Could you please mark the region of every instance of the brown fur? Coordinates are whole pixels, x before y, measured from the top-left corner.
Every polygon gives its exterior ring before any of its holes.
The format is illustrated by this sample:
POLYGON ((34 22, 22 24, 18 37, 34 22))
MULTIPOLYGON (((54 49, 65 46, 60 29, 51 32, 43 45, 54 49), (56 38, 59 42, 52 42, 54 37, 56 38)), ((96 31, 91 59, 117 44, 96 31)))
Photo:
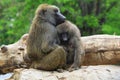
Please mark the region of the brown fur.
POLYGON ((27 52, 28 56, 30 59, 31 63, 31 67, 34 68, 46 70, 52 70, 56 69, 60 66, 63 66, 65 63, 66 54, 63 48, 58 45, 57 46, 58 39, 57 32, 55 26, 56 24, 57 26, 57 22, 55 18, 54 13, 55 13, 54 10, 59 10, 56 6, 45 4, 41 4, 37 9, 30 29, 27 43, 27 52))
POLYGON ((57 29, 60 40, 60 44, 66 49, 67 53, 67 64, 70 65, 71 65, 69 69, 69 71, 76 69, 77 69, 81 66, 82 60, 83 56, 84 58, 84 53, 83 44, 82 44, 80 32, 76 25, 75 25, 69 21, 65 21, 65 22, 57 26, 57 29), (64 34, 67 34, 68 39, 67 42, 62 42, 62 37, 60 37, 64 34))

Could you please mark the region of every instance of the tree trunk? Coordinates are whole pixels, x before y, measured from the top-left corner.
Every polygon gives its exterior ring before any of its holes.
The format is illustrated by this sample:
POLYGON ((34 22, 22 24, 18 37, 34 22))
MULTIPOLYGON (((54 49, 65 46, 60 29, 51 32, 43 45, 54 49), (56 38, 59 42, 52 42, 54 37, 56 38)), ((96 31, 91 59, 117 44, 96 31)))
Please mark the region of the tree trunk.
POLYGON ((94 35, 92 36, 82 37, 82 40, 84 44, 85 50, 86 55, 85 53, 85 59, 83 63, 83 65, 96 65, 111 64, 120 64, 120 36, 108 35, 94 35))
MULTIPOLYGON (((85 52, 85 57, 82 65, 84 66, 89 65, 103 65, 107 64, 105 65, 112 64, 110 65, 115 64, 120 64, 120 36, 108 35, 92 35, 94 36, 90 36, 82 37, 82 40, 84 44, 85 52)), ((20 47, 20 43, 23 45, 24 39, 23 41, 19 43, 18 42, 10 45, 7 46, 9 46, 8 51, 9 51, 11 52, 7 53, 2 53, 0 50, 0 73, 6 73, 12 71, 13 71, 14 67, 15 68, 17 67, 14 65, 12 65, 8 62, 10 61, 7 54, 9 54, 9 56, 13 56, 15 54, 11 53, 9 53, 12 52, 16 49, 14 48, 18 48, 19 45, 20 47), (11 47, 13 48, 10 48, 11 47)), ((19 41, 21 41, 20 39, 19 41)))

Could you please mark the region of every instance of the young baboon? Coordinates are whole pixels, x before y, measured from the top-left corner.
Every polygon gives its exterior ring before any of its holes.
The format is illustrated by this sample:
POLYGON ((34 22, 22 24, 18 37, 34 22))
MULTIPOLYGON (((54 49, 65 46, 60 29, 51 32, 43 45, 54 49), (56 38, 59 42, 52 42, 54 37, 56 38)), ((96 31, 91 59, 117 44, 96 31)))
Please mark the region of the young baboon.
POLYGON ((75 25, 69 21, 65 21, 65 22, 57 26, 57 30, 60 41, 60 45, 62 45, 65 49, 67 53, 67 61, 66 61, 68 66, 69 64, 70 66, 68 70, 71 71, 76 69, 80 69, 78 68, 80 67, 84 56, 84 52, 83 45, 81 41, 81 37, 79 29, 75 26, 77 25, 75 25))
POLYGON ((59 41, 58 38, 57 31, 55 27, 59 24, 63 23, 65 21, 65 17, 61 14, 59 8, 53 5, 43 4, 41 4, 37 9, 35 15, 34 20, 33 18, 32 24, 30 29, 28 38, 27 43, 27 51, 28 57, 29 57, 31 61, 31 65, 30 67, 39 69, 48 70, 54 70, 58 68, 60 66, 64 66, 64 65, 66 61, 66 54, 63 48, 63 47, 60 46, 56 43, 59 41))

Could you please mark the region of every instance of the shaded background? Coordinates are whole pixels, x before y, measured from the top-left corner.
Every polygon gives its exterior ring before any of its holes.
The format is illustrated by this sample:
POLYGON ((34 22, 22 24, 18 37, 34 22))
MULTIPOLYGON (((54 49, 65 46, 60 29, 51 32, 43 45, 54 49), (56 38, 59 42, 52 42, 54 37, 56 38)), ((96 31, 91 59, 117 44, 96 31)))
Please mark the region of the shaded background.
POLYGON ((120 1, 118 0, 0 0, 0 45, 5 44, 9 44, 14 42, 18 40, 24 33, 28 33, 31 23, 32 20, 34 16, 34 13, 38 5, 44 3, 52 4, 58 6, 63 14, 67 17, 67 19, 71 21, 76 24, 81 31, 82 35, 83 36, 87 35, 100 34, 111 34, 120 35, 120 1))

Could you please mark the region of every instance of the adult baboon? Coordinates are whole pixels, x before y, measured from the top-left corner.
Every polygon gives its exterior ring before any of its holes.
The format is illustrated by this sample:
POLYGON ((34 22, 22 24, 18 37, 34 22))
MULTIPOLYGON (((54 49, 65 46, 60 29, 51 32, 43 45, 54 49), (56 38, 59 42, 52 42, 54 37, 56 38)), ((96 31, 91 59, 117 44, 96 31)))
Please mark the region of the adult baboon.
POLYGON ((79 69, 79 67, 80 67, 84 56, 84 52, 83 45, 81 41, 81 37, 79 29, 75 26, 77 25, 75 25, 69 21, 65 21, 65 22, 57 26, 57 30, 60 41, 60 45, 62 45, 65 49, 67 53, 67 62, 66 60, 67 64, 67 65, 71 65, 69 69, 69 71, 71 71, 75 69, 79 69))
POLYGON ((33 18, 32 24, 30 29, 28 38, 27 43, 27 52, 29 59, 30 57, 31 63, 31 67, 34 68, 46 70, 54 70, 58 68, 60 66, 64 66, 64 65, 66 61, 66 54, 63 48, 62 47, 57 45, 58 40, 57 31, 55 27, 59 24, 60 24, 65 21, 65 17, 61 14, 59 8, 53 5, 43 4, 41 4, 37 9, 35 15, 34 20, 33 18))

